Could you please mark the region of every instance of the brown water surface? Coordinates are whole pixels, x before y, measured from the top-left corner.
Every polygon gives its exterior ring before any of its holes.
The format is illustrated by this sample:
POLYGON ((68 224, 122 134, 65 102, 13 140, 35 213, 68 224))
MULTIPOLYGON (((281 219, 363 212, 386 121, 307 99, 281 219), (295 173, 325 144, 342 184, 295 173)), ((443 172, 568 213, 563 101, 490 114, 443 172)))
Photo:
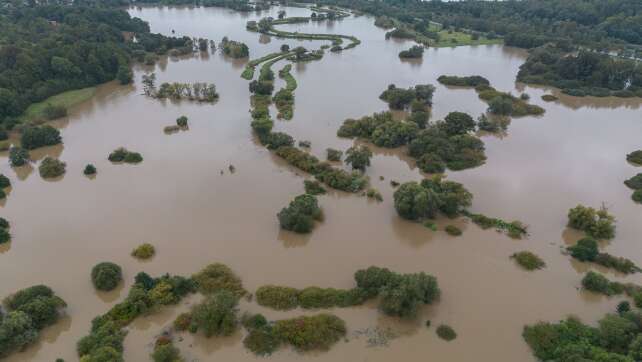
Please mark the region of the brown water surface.
MULTIPOLYGON (((280 26, 283 30, 357 35, 363 44, 338 54, 328 52, 321 61, 295 65, 292 72, 298 83, 294 116, 291 121, 277 121, 275 128, 312 143, 312 153, 324 159, 327 146, 346 150, 354 141, 335 137, 344 118, 357 117, 386 109, 377 96, 390 83, 405 87, 424 82, 437 85, 431 117, 438 120, 453 110, 479 115, 488 106, 470 89, 447 88, 435 82, 438 75, 483 75, 499 90, 530 93, 531 102, 546 108, 544 116, 513 119, 505 137, 483 136, 489 160, 481 168, 449 173, 447 178, 461 182, 475 195, 471 210, 511 220, 516 218, 530 225, 530 238, 516 241, 494 231, 485 231, 463 220, 439 220, 439 228, 452 223, 464 228, 462 237, 453 237, 398 218, 393 207, 390 180, 403 182, 424 177, 402 150, 377 149, 367 174, 385 199, 380 204, 352 194, 333 192, 319 198, 326 217, 309 236, 298 236, 279 230, 275 214, 303 189, 304 175, 272 155, 255 140, 250 127, 248 82, 239 77, 245 62, 228 59, 218 51, 185 59, 164 59, 154 67, 134 66, 134 85, 103 84, 93 99, 71 110, 69 118, 56 123, 61 129, 65 145, 34 152, 34 160, 52 154, 67 162, 67 174, 58 181, 46 181, 39 177, 36 165, 11 170, 5 154, 0 154, 0 172, 8 175, 14 186, 0 208, 0 214, 11 222, 12 242, 0 248, 0 297, 32 284, 46 283, 68 302, 67 317, 44 331, 39 343, 12 357, 10 361, 76 360, 75 342, 89 331, 91 319, 107 310, 125 296, 136 273, 189 275, 210 262, 224 262, 237 271, 249 291, 267 283, 304 287, 312 285, 350 288, 355 270, 376 264, 402 272, 424 271, 437 277, 443 293, 440 303, 424 309, 418 322, 401 322, 380 315, 375 304, 331 311, 348 321, 349 338, 328 352, 302 355, 284 348, 270 359, 277 361, 528 361, 534 359, 521 337, 523 325, 542 320, 556 321, 572 313, 592 323, 619 302, 578 291, 581 274, 593 267, 572 262, 559 250, 582 236, 565 228, 567 209, 581 203, 598 207, 603 201, 617 218, 617 236, 604 249, 642 264, 642 208, 630 200, 631 192, 621 182, 641 170, 625 162, 625 154, 642 146, 641 100, 560 96, 560 101, 545 103, 539 97, 552 90, 515 84, 515 76, 526 55, 522 50, 499 46, 427 49, 422 62, 401 62, 397 54, 412 43, 384 39, 385 31, 374 27, 372 18, 364 16, 337 21, 280 26), (154 69, 159 81, 215 82, 221 98, 216 104, 161 101, 142 96, 141 76, 154 69), (126 284, 112 293, 95 293, 88 276, 92 266, 105 259, 122 265, 126 284), (377 327, 390 327, 400 335, 386 347, 368 347, 365 338, 352 338, 356 330, 377 327), (518 250, 530 250, 544 257, 548 267, 533 273, 520 270, 508 257, 518 250), (142 153, 145 161, 137 165, 113 165, 106 159, 109 153, 120 145, 142 153), (138 262, 128 254, 143 241, 156 245, 157 255, 149 262, 138 262), (438 339, 433 328, 443 322, 456 329, 459 338, 449 343, 438 339), (189 116, 189 130, 167 135, 162 130, 181 115, 189 116), (87 162, 96 165, 99 174, 91 180, 81 173, 87 162), (433 321, 429 330, 423 324, 427 318, 433 321)), ((240 14, 224 8, 131 8, 129 13, 150 22, 153 32, 209 38, 218 41, 224 36, 248 43, 252 59, 278 50, 282 43, 317 48, 325 42, 282 40, 245 31, 245 21, 276 15, 279 7, 260 14, 240 14)), ((127 361, 147 361, 153 339, 182 310, 194 303, 195 296, 177 307, 134 321, 124 344, 127 361)), ((243 349, 241 333, 221 340, 187 336, 179 347, 188 359, 230 361, 262 360, 243 349)), ((288 317, 304 312, 275 312, 244 302, 241 310, 262 311, 270 318, 288 317)), ((287 8, 288 17, 310 14, 307 9, 287 8)), ((613 279, 642 282, 638 275, 626 278, 604 270, 613 279)))

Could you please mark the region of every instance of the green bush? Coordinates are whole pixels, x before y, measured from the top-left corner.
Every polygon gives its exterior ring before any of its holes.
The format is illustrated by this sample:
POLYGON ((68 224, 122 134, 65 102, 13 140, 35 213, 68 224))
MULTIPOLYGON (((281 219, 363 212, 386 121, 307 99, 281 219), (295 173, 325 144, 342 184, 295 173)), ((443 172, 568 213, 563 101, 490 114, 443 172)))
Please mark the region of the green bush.
POLYGON ((173 326, 175 330, 180 331, 184 331, 188 330, 188 329, 192 323, 192 318, 191 313, 180 313, 176 318, 173 323, 173 326))
POLYGON ((638 190, 642 189, 642 173, 638 173, 638 174, 625 181, 624 180, 625 185, 632 189, 637 190, 638 190))
POLYGON ((231 292, 240 297, 246 294, 240 279, 230 268, 223 264, 217 263, 208 265, 200 271, 192 276, 192 278, 196 284, 200 292, 204 294, 211 294, 220 290, 226 290, 231 292))
POLYGON ((330 148, 329 148, 326 150, 327 154, 327 160, 330 161, 334 161, 336 162, 341 161, 341 160, 343 153, 342 151, 330 148))
POLYGON ((91 273, 91 278, 94 285, 96 289, 104 291, 109 291, 114 289, 122 280, 122 271, 121 267, 114 263, 108 262, 101 262, 93 267, 91 273))
POLYGON ((603 266, 614 269, 622 273, 627 274, 632 274, 642 270, 634 264, 636 263, 626 258, 613 256, 607 253, 599 253, 594 260, 594 262, 603 266))
POLYGON ((476 87, 481 85, 485 86, 489 86, 490 82, 485 78, 481 76, 477 75, 471 76, 450 76, 442 75, 437 78, 438 82, 445 85, 453 86, 476 87))
POLYGON ((182 116, 176 119, 176 125, 182 128, 186 128, 188 125, 188 119, 186 116, 182 116))
POLYGON ((154 350, 151 356, 154 362, 178 362, 183 361, 180 355, 180 351, 171 343, 166 343, 168 344, 163 344, 155 346, 154 350))
POLYGON ((237 312, 238 297, 231 292, 223 289, 216 292, 208 296, 202 303, 195 306, 191 312, 192 318, 192 324, 196 325, 198 329, 203 331, 206 337, 217 336, 229 336, 235 331, 238 325, 237 312))
POLYGON ((268 356, 278 349, 281 343, 279 336, 274 331, 272 326, 267 325, 260 328, 255 328, 251 329, 248 335, 244 338, 243 342, 244 346, 257 355, 262 356, 268 356))
POLYGON ((304 188, 306 193, 312 195, 319 195, 324 194, 327 192, 319 182, 314 180, 304 180, 304 188))
POLYGON ((10 179, 3 174, 0 174, 0 189, 2 189, 10 187, 11 185, 10 179))
POLYGON ((19 167, 29 163, 29 155, 28 151, 22 148, 14 146, 10 148, 9 153, 9 162, 11 166, 15 167, 19 167))
POLYGON ((148 259, 155 255, 155 250, 154 246, 148 243, 144 243, 135 248, 131 253, 131 255, 139 259, 148 259))
POLYGON ((32 150, 41 147, 59 144, 62 142, 60 132, 56 129, 48 125, 43 125, 45 126, 29 127, 24 130, 21 136, 21 146, 28 150, 32 150))
POLYGON ((567 248, 567 250, 571 252, 571 256, 581 261, 594 261, 599 253, 598 244, 596 240, 590 237, 585 238, 581 239, 574 245, 567 248))
POLYGON ((380 192, 377 190, 373 188, 371 188, 366 191, 366 196, 369 198, 374 199, 380 202, 383 201, 383 198, 380 192))
POLYGON ((591 271, 590 271, 582 278, 582 285, 585 289, 590 291, 607 295, 613 295, 622 293, 624 291, 624 287, 619 283, 610 281, 601 274, 591 271))
POLYGON ((296 308, 299 303, 298 299, 299 295, 299 291, 294 288, 270 285, 266 285, 258 288, 255 294, 257 302, 259 305, 268 307, 279 310, 288 310, 296 308))
POLYGON ((415 45, 408 49, 400 52, 399 55, 400 58, 410 58, 408 59, 415 58, 422 58, 424 52, 424 48, 421 46, 417 46, 415 45))
POLYGON ((444 173, 446 166, 442 159, 438 155, 431 153, 426 153, 420 157, 417 161, 417 165, 423 172, 430 173, 444 173))
POLYGON ((261 313, 253 314, 244 313, 241 319, 241 323, 246 329, 251 330, 260 328, 264 327, 269 324, 267 320, 261 313))
POLYGON ((441 325, 437 326, 436 332, 438 336, 442 339, 447 341, 451 341, 455 339, 457 335, 453 328, 447 325, 441 325))
POLYGON ((627 154, 626 159, 628 161, 637 165, 642 165, 642 150, 637 150, 627 154))
POLYGON ((29 345, 38 340, 38 330, 34 327, 31 319, 26 313, 18 311, 12 311, 3 316, 2 322, 0 324, 0 333, 1 337, 0 352, 0 357, 6 357, 17 351, 21 351, 29 345))
POLYGON ((87 164, 83 171, 83 174, 88 176, 91 175, 95 175, 97 171, 95 166, 92 164, 87 164))
POLYGON ((462 230, 457 227, 453 225, 447 225, 444 230, 450 235, 453 236, 458 236, 462 235, 462 230))
POLYGON ((395 208, 400 216, 407 219, 412 220, 427 218, 434 218, 438 211, 448 216, 454 216, 462 212, 463 208, 470 206, 472 195, 461 184, 450 181, 442 181, 442 177, 436 176, 431 179, 424 179, 421 184, 414 182, 409 182, 402 185, 396 190, 393 196, 395 208))
POLYGON ((530 271, 545 268, 546 264, 540 257, 533 253, 528 251, 521 251, 511 255, 512 260, 513 259, 523 268, 530 271))
POLYGON ((547 94, 541 96, 541 99, 547 102, 550 102, 558 100, 558 98, 553 95, 547 94))
POLYGON ((631 196, 632 200, 638 203, 642 203, 642 189, 640 190, 635 190, 631 196))
POLYGON ((128 152, 124 159, 124 162, 127 163, 139 163, 143 161, 143 158, 141 154, 136 152, 128 152))
POLYGON ((444 132, 450 136, 465 134, 474 131, 476 124, 474 119, 469 115, 465 113, 461 112, 451 112, 445 117, 443 122, 438 124, 438 125, 444 132))
POLYGON ((307 233, 311 231, 314 225, 314 220, 320 220, 322 216, 321 210, 318 205, 318 202, 315 196, 307 194, 297 196, 287 207, 282 209, 277 215, 281 228, 299 233, 307 233))
POLYGON ((351 147, 346 151, 345 162, 351 165, 353 169, 357 169, 363 171, 370 165, 370 160, 372 156, 372 153, 368 147, 364 145, 359 146, 351 147))
POLYGON ((609 214, 607 209, 603 206, 600 210, 596 210, 590 207, 586 207, 582 205, 579 205, 574 208, 570 209, 568 213, 568 226, 575 229, 585 231, 590 236, 597 239, 612 239, 615 234, 615 218, 609 214))
POLYGON ((396 283, 390 283, 384 286, 380 290, 381 299, 379 307, 386 314, 392 316, 397 316, 403 318, 412 318, 416 317, 418 309, 421 304, 430 304, 439 297, 440 291, 435 278, 424 273, 419 273, 415 274, 405 274, 397 277, 396 283))
POLYGON ((330 314, 320 314, 313 316, 304 316, 291 319, 279 320, 274 323, 274 333, 283 341, 290 344, 297 349, 302 351, 317 350, 327 350, 345 336, 347 331, 344 320, 330 314))
POLYGON ((64 175, 66 171, 66 163, 54 158, 50 157, 46 157, 39 166, 39 173, 42 178, 55 178, 64 175))
POLYGON ((140 153, 128 151, 127 149, 121 147, 111 152, 107 159, 112 162, 138 163, 143 161, 143 159, 140 153))

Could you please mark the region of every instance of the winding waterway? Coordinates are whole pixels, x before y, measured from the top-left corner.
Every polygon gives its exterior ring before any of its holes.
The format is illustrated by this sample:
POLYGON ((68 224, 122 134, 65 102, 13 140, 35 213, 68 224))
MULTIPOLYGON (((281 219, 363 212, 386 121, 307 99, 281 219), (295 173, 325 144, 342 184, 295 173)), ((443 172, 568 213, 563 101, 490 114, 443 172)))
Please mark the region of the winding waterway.
MULTIPOLYGON (((517 241, 491 230, 485 231, 463 220, 439 220, 439 225, 456 224, 465 231, 459 238, 400 219, 393 208, 391 180, 402 182, 424 177, 402 150, 377 149, 367 174, 384 199, 380 204, 355 195, 334 191, 319 199, 326 218, 310 235, 302 236, 280 231, 275 214, 303 189, 304 174, 288 166, 258 143, 250 127, 248 82, 240 77, 246 60, 231 60, 218 51, 184 59, 164 58, 155 66, 134 66, 135 83, 126 87, 112 83, 100 86, 94 98, 72 109, 68 118, 56 122, 65 144, 31 153, 36 160, 52 154, 67 162, 67 174, 59 181, 44 181, 35 168, 10 169, 6 153, 0 153, 0 172, 9 176, 14 186, 0 206, 0 215, 11 221, 12 243, 0 246, 0 297, 32 284, 48 284, 69 304, 66 318, 45 330, 39 343, 7 359, 13 361, 77 360, 75 342, 89 331, 91 320, 125 297, 136 273, 189 275, 212 262, 223 262, 236 271, 249 291, 267 283, 303 287, 311 285, 352 288, 354 271, 374 264, 402 272, 424 271, 437 277, 443 294, 438 304, 424 308, 417 322, 401 322, 381 315, 374 304, 331 311, 347 321, 349 338, 326 352, 301 355, 287 348, 270 357, 276 361, 528 361, 534 359, 521 336, 523 326, 541 320, 557 321, 572 313, 591 324, 620 301, 599 297, 579 290, 581 276, 593 266, 572 262, 559 250, 581 237, 565 227, 567 210, 579 203, 599 207, 603 201, 617 219, 617 236, 603 249, 642 265, 642 207, 630 200, 631 191, 621 183, 641 170, 625 162, 625 154, 642 147, 642 99, 560 97, 558 102, 544 103, 539 96, 556 91, 515 84, 516 72, 527 56, 522 50, 495 45, 487 46, 428 49, 420 62, 403 62, 396 55, 412 43, 385 39, 385 30, 374 27, 372 17, 361 16, 331 22, 279 25, 278 30, 355 35, 362 42, 358 47, 338 53, 327 52, 321 61, 294 64, 291 71, 298 83, 293 120, 275 122, 275 130, 290 133, 295 139, 312 141, 311 153, 324 160, 327 146, 344 150, 354 141, 335 137, 342 120, 386 110, 378 96, 391 82, 401 87, 430 83, 436 86, 431 119, 437 120, 454 110, 478 116, 487 106, 472 89, 449 88, 436 83, 438 75, 483 75, 499 90, 530 94, 531 102, 547 109, 543 116, 513 119, 505 136, 484 135, 488 160, 483 167, 448 173, 448 178, 462 183, 475 195, 471 211, 528 223, 530 237, 517 241), (159 82, 215 82, 221 98, 214 104, 161 101, 142 96, 141 76, 155 70, 159 82), (126 284, 113 293, 96 293, 88 277, 92 265, 107 260, 122 265, 126 284), (365 337, 355 338, 355 331, 373 327, 390 328, 399 336, 386 347, 368 347, 365 337), (521 271, 508 256, 519 250, 531 250, 545 259, 548 268, 535 272, 521 271), (138 165, 112 165, 107 159, 108 153, 120 146, 142 153, 145 161, 138 165), (157 255, 149 262, 139 262, 128 254, 143 241, 156 245, 157 255), (189 116, 190 130, 166 136, 162 130, 180 115, 189 116), (435 336, 434 325, 449 323, 458 333, 458 339, 448 343, 435 336), (81 172, 88 162, 98 167, 96 179, 86 178, 81 172), (430 318, 433 328, 423 325, 430 318)), ((315 49, 328 42, 279 39, 246 31, 244 22, 278 14, 278 6, 264 12, 244 14, 221 8, 129 8, 130 14, 149 22, 153 32, 221 40, 224 36, 248 44, 252 59, 277 51, 283 43, 315 49)), ((240 331, 234 336, 209 340, 188 335, 178 345, 187 360, 263 361, 243 348, 240 331)), ((148 361, 153 337, 194 299, 132 323, 125 341, 125 358, 129 361, 148 361)), ((261 311, 270 319, 312 312, 276 312, 243 301, 241 310, 261 311)), ((603 269, 613 279, 642 282, 640 275, 625 277, 603 269)), ((288 16, 309 16, 309 9, 285 8, 288 16)), ((276 90, 283 86, 283 80, 276 79, 276 90)))

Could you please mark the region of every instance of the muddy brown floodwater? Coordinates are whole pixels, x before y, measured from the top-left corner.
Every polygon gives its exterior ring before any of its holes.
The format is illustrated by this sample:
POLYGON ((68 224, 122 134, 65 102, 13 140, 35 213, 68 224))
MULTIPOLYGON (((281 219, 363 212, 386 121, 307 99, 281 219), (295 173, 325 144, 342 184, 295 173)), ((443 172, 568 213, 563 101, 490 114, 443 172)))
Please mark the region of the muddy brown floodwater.
MULTIPOLYGON (((531 353, 521 336, 523 326, 540 320, 555 321, 573 313, 591 324, 618 302, 579 291, 580 279, 589 266, 572 262, 559 250, 581 236, 565 228, 567 210, 579 203, 598 207, 603 201, 617 218, 617 235, 604 249, 642 265, 642 207, 633 203, 622 181, 640 171, 626 162, 624 154, 642 147, 641 100, 560 97, 558 102, 544 103, 539 97, 550 90, 515 84, 515 76, 526 55, 523 51, 501 46, 487 46, 427 49, 421 62, 401 62, 397 54, 412 43, 384 39, 385 31, 374 27, 372 18, 364 16, 331 22, 279 26, 280 30, 357 35, 362 44, 339 54, 327 53, 321 61, 294 65, 292 72, 298 82, 294 115, 291 121, 276 121, 275 128, 312 143, 312 153, 323 159, 326 147, 345 149, 354 141, 335 137, 344 118, 361 116, 386 109, 377 96, 390 83, 405 87, 425 82, 436 85, 432 120, 455 110, 478 116, 487 108, 472 89, 447 88, 435 82, 438 75, 483 75, 499 90, 530 93, 531 102, 547 109, 543 116, 513 119, 505 137, 484 136, 488 161, 481 167, 447 174, 449 179, 461 182, 474 194, 472 211, 509 219, 519 219, 530 225, 530 238, 518 241, 462 220, 439 220, 440 228, 452 222, 465 230, 460 238, 399 219, 393 207, 390 179, 402 182, 425 177, 401 151, 377 149, 367 173, 385 200, 380 203, 337 191, 319 198, 327 218, 307 237, 280 231, 275 214, 296 195, 302 193, 304 175, 272 155, 255 140, 250 127, 248 82, 240 77, 245 62, 225 58, 219 51, 186 59, 164 59, 154 67, 134 66, 135 84, 126 87, 112 83, 101 86, 93 99, 72 109, 68 118, 55 123, 61 129, 65 145, 40 150, 32 155, 39 160, 49 153, 67 162, 67 173, 60 181, 44 181, 35 169, 10 169, 6 153, 0 155, 0 171, 10 177, 14 187, 0 207, 0 214, 11 222, 13 242, 0 248, 0 297, 37 282, 47 284, 68 302, 67 317, 44 331, 39 343, 7 360, 30 361, 77 360, 75 342, 89 331, 91 320, 124 298, 136 273, 189 275, 212 261, 226 263, 240 275, 248 291, 267 283, 302 287, 314 285, 349 289, 355 270, 376 264, 401 272, 424 271, 437 277, 443 294, 439 303, 424 309, 417 322, 401 322, 380 315, 374 304, 331 311, 347 321, 350 337, 324 353, 299 354, 284 348, 270 358, 275 361, 533 361, 531 353), (159 81, 215 82, 221 97, 217 104, 159 101, 142 96, 141 75, 154 69, 159 81), (88 277, 92 265, 107 259, 123 266, 126 285, 112 293, 96 293, 88 277), (353 338, 358 329, 389 326, 399 336, 386 347, 368 347, 365 337, 353 338), (524 272, 508 257, 518 250, 531 250, 544 258, 548 266, 542 271, 524 272), (112 165, 106 156, 119 145, 142 153, 145 161, 138 165, 112 165), (150 262, 139 262, 129 252, 144 241, 156 245, 157 254, 150 262), (183 114, 190 118, 190 130, 166 136, 162 129, 183 114), (453 326, 459 337, 450 343, 438 339, 433 330, 440 322, 453 326), (85 164, 94 163, 99 171, 94 180, 81 175, 85 164), (433 321, 430 330, 422 324, 427 318, 433 321), (233 163, 236 173, 227 171, 233 163)), ((245 31, 245 21, 276 15, 279 7, 259 14, 242 14, 219 8, 157 8, 130 8, 129 13, 149 22, 153 32, 220 39, 224 36, 249 44, 252 59, 277 50, 282 43, 318 48, 323 42, 282 40, 245 31)), ((127 361, 148 361, 154 336, 194 299, 133 322, 124 344, 127 361)), ((240 332, 232 337, 207 340, 187 335, 179 347, 188 360, 248 361, 261 360, 243 348, 240 332)), ((275 319, 304 312, 275 312, 244 301, 241 309, 260 311, 275 319)), ((642 282, 640 275, 625 277, 603 270, 612 279, 642 282)), ((288 16, 309 15, 309 9, 287 8, 288 16)))

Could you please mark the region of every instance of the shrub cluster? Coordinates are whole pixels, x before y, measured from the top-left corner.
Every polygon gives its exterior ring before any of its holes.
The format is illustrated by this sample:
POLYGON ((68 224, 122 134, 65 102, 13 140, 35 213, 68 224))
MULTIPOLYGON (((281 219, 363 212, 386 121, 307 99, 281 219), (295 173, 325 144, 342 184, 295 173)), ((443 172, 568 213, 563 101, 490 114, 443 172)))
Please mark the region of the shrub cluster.
POLYGON ((214 263, 208 265, 196 274, 192 275, 191 279, 195 282, 199 292, 203 294, 211 294, 220 290, 227 290, 240 297, 244 296, 246 292, 242 285, 241 279, 226 265, 219 263, 214 263))
POLYGON ((10 226, 9 222, 5 219, 1 217, 0 218, 0 244, 3 244, 10 241, 11 239, 11 235, 9 231, 10 227, 10 226))
POLYGON ((87 164, 83 171, 83 174, 88 176, 93 175, 95 175, 97 172, 96 167, 92 164, 87 164))
POLYGON ((472 199, 472 194, 466 190, 463 185, 452 181, 443 181, 440 176, 435 176, 430 179, 424 179, 421 183, 413 182, 408 182, 401 185, 395 192, 393 196, 395 208, 400 216, 406 219, 415 220, 427 218, 433 219, 439 211, 448 216, 455 216, 461 213, 464 208, 470 206, 472 199))
POLYGON ((312 195, 321 195, 326 193, 327 192, 320 182, 313 180, 304 180, 304 188, 306 193, 312 195))
POLYGON ((598 242, 594 239, 590 237, 582 238, 574 245, 567 248, 573 258, 577 259, 584 262, 593 262, 608 268, 612 268, 625 274, 629 274, 641 271, 641 269, 635 265, 635 263, 628 259, 611 255, 607 253, 600 253, 598 247, 598 242))
POLYGON ((256 294, 257 304, 279 310, 290 310, 299 307, 306 309, 328 308, 339 307, 347 307, 363 304, 367 299, 366 291, 360 288, 346 289, 348 290, 330 288, 310 287, 299 289, 289 287, 270 285, 265 285, 257 289, 256 294))
POLYGON ((528 251, 521 251, 511 255, 512 260, 513 259, 523 268, 530 271, 545 268, 546 264, 540 257, 533 253, 528 251))
POLYGON ((422 58, 424 51, 424 47, 416 45, 406 50, 404 50, 399 53, 399 57, 402 58, 410 59, 417 58, 422 58))
POLYGON ((486 216, 482 214, 475 214, 465 211, 464 214, 469 217, 472 221, 483 229, 487 229, 493 227, 497 230, 505 232, 509 237, 516 239, 520 239, 523 237, 528 235, 528 230, 526 225, 521 222, 517 220, 509 222, 503 220, 498 218, 493 218, 486 216))
POLYGON ((372 156, 371 150, 365 145, 350 147, 346 152, 346 156, 345 160, 346 164, 351 165, 353 169, 357 169, 365 172, 366 167, 370 165, 370 160, 372 156))
POLYGON ((152 353, 151 357, 154 362, 183 362, 179 349, 173 345, 171 338, 164 335, 157 339, 152 353))
POLYGON ((481 131, 485 131, 491 133, 496 133, 506 131, 510 122, 510 118, 498 116, 488 117, 483 113, 477 120, 477 126, 481 131))
POLYGON ((637 165, 642 165, 642 150, 637 150, 627 154, 626 159, 627 161, 637 165))
POLYGON ((227 37, 224 37, 221 42, 219 46, 223 51, 224 54, 233 58, 244 58, 249 56, 249 49, 246 44, 228 39, 227 37))
POLYGON ((141 271, 135 278, 135 282, 125 300, 112 307, 106 314, 96 317, 92 322, 90 334, 80 339, 77 344, 77 351, 81 361, 122 361, 123 341, 126 333, 122 328, 126 326, 139 316, 159 306, 178 303, 182 297, 195 291, 195 283, 190 279, 178 276, 172 276, 168 274, 158 278, 153 278, 141 271))
POLYGON ((366 195, 368 198, 375 199, 375 200, 380 202, 383 201, 383 198, 381 194, 377 189, 371 188, 366 191, 366 195))
POLYGON ((347 334, 347 329, 343 320, 331 314, 317 314, 319 315, 297 317, 290 319, 279 320, 268 323, 264 317, 252 318, 252 322, 259 323, 247 323, 246 327, 249 331, 243 342, 245 346, 257 355, 269 355, 279 348, 281 344, 288 344, 300 351, 321 350, 327 350, 347 334))
POLYGON ((431 304, 439 297, 440 293, 436 278, 424 273, 404 274, 400 274, 393 272, 386 268, 381 268, 372 266, 368 268, 360 270, 355 273, 355 279, 357 283, 357 287, 363 290, 366 298, 371 298, 378 295, 381 297, 379 307, 381 311, 388 315, 406 318, 412 318, 416 316, 418 309, 421 304, 431 304))
POLYGON ((415 100, 422 102, 424 105, 428 106, 432 105, 432 98, 435 90, 434 86, 430 84, 418 85, 407 89, 397 88, 394 84, 390 84, 386 90, 381 94, 379 98, 387 103, 391 109, 405 109, 415 100))
POLYGON ((436 332, 438 336, 442 339, 447 341, 451 341, 455 339, 457 335, 453 328, 447 325, 442 324, 437 327, 436 332))
POLYGON ((627 311, 619 314, 607 314, 598 321, 597 327, 586 325, 576 318, 571 317, 557 323, 540 322, 534 325, 524 327, 523 337, 538 359, 544 361, 615 361, 628 362, 639 361, 642 356, 642 326, 640 322, 642 316, 640 312, 627 311))
POLYGON ((336 162, 341 161, 342 155, 343 157, 343 153, 342 151, 330 148, 328 148, 326 149, 327 155, 327 160, 330 161, 336 162))
POLYGON ((19 167, 27 164, 30 160, 28 151, 22 148, 14 146, 10 148, 9 153, 9 162, 11 166, 15 167, 19 167))
POLYGON ((612 282, 610 281, 600 273, 590 271, 586 273, 581 282, 583 287, 587 290, 598 293, 606 295, 613 295, 620 294, 626 291, 626 289, 624 285, 618 282, 612 282))
POLYGON ((59 131, 51 126, 47 125, 31 127, 25 129, 22 133, 21 138, 21 146, 28 150, 32 150, 41 147, 60 144, 62 141, 59 131))
POLYGON ((314 225, 314 220, 321 220, 322 216, 322 212, 318 205, 318 201, 314 195, 306 194, 298 196, 286 207, 281 210, 277 215, 281 228, 299 233, 307 233, 311 231, 314 225))
POLYGON ((122 271, 121 267, 114 263, 108 262, 102 262, 97 264, 92 268, 91 275, 91 279, 96 289, 105 291, 109 291, 114 289, 122 280, 122 271))
POLYGON ((148 259, 154 256, 155 254, 155 250, 154 246, 148 243, 144 243, 133 249, 131 253, 132 256, 139 259, 148 259))
POLYGON ((603 205, 599 211, 591 207, 586 207, 582 205, 579 205, 574 208, 570 209, 568 213, 568 226, 575 229, 583 231, 590 236, 597 239, 612 239, 615 234, 615 219, 603 205))
POLYGON ((142 162, 143 158, 141 154, 137 152, 130 151, 123 147, 121 147, 111 152, 107 159, 112 162, 138 163, 142 162))
POLYGON ((238 296, 229 290, 221 289, 206 297, 203 302, 193 307, 190 316, 191 321, 189 330, 194 333, 199 330, 202 330, 206 337, 217 336, 229 336, 237 329, 238 323, 237 312, 238 296))
POLYGON ((38 340, 40 330, 57 322, 62 308, 66 307, 66 303, 53 292, 49 287, 42 285, 37 285, 23 289, 4 299, 5 312, 0 319, 0 358, 6 357, 14 352, 23 350, 28 345, 33 343, 38 340))
POLYGON ((0 199, 2 199, 6 197, 6 194, 4 190, 5 189, 11 186, 11 184, 10 179, 3 174, 0 174, 0 199))
POLYGON ((453 225, 447 225, 444 230, 450 235, 453 236, 458 236, 462 235, 462 233, 461 229, 453 225))
POLYGON ((39 173, 42 178, 53 178, 58 177, 64 175, 66 168, 66 163, 54 158, 48 156, 43 160, 39 166, 39 173))
POLYGON ((486 85, 480 85, 475 88, 478 93, 479 98, 487 102, 489 105, 488 111, 493 114, 517 117, 531 115, 540 115, 546 111, 539 106, 530 104, 524 99, 516 97, 509 93, 501 92, 490 86, 486 85))
POLYGON ((368 140, 380 147, 393 148, 405 145, 415 138, 420 129, 415 122, 395 121, 390 112, 383 112, 381 113, 376 113, 371 116, 366 116, 359 119, 346 119, 336 134, 340 137, 355 138, 363 138, 368 140))
MULTIPOLYGON (((638 173, 638 174, 629 179, 624 181, 625 185, 634 190, 634 191, 631 197, 633 201, 638 203, 642 203, 642 173, 638 173)), ((629 161, 632 162, 638 162, 636 161, 629 161)), ((642 152, 642 151, 635 151, 638 152, 642 152)), ((628 155, 627 158, 628 160, 628 155)))

